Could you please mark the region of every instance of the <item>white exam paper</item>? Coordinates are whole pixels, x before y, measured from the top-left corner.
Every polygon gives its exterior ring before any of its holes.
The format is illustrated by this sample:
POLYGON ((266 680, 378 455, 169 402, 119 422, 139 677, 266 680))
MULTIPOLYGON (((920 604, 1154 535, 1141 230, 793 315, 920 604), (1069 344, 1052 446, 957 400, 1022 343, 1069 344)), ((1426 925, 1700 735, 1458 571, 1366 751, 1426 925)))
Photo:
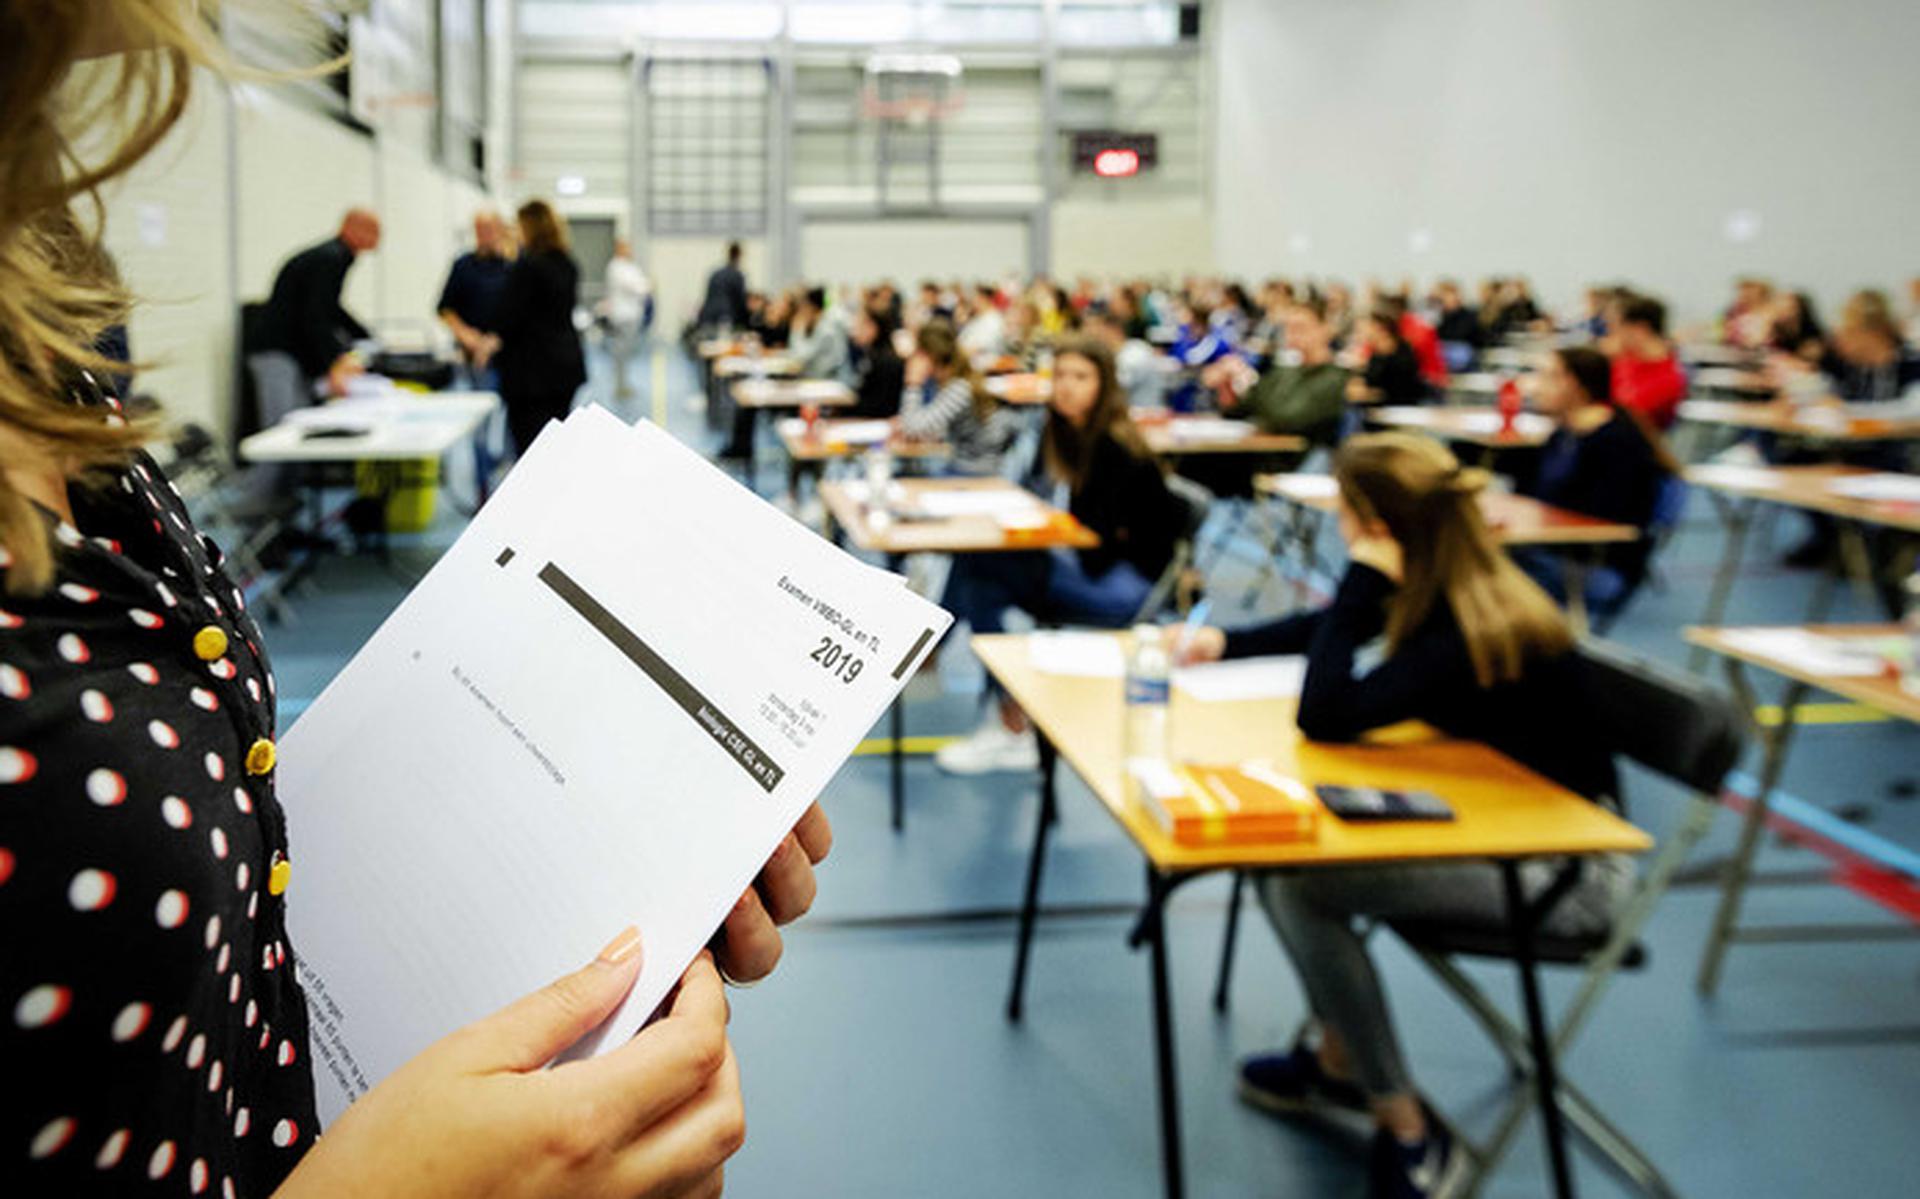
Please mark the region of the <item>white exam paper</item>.
POLYGON ((1836 494, 1861 501, 1907 503, 1920 502, 1920 476, 1887 472, 1839 478, 1828 482, 1828 489, 1836 494))
POLYGON ((1812 674, 1834 677, 1873 677, 1885 672, 1885 661, 1874 651, 1848 645, 1846 641, 1796 628, 1755 628, 1724 632, 1722 638, 1731 648, 1772 659, 1812 674))
POLYGON ((1300 655, 1245 658, 1183 667, 1172 672, 1172 685, 1193 699, 1205 702, 1226 702, 1299 697, 1304 680, 1307 659, 1300 655))
POLYGON ((294 872, 288 916, 301 981, 308 993, 320 1114, 325 1121, 434 1040, 577 967, 626 924, 639 925, 644 966, 627 1003, 569 1055, 620 1044, 642 1026, 789 829, 857 744, 951 622, 940 609, 796 525, 650 424, 628 428, 602 410, 586 409, 546 431, 465 533, 280 742, 277 783, 289 820, 294 872))
POLYGON ((1033 633, 1028 640, 1029 661, 1035 670, 1043 674, 1074 677, 1119 678, 1124 676, 1125 663, 1121 645, 1111 634, 1098 632, 1051 631, 1033 633))

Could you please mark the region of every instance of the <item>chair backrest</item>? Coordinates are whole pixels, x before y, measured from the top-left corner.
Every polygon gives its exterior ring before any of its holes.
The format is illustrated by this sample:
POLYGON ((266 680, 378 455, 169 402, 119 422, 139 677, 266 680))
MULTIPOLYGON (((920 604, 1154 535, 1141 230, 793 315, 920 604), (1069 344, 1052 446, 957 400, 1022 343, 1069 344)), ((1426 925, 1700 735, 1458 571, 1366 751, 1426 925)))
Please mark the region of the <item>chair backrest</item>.
POLYGON ((1208 517, 1214 497, 1207 488, 1187 478, 1177 475, 1169 475, 1166 480, 1167 490, 1185 509, 1180 535, 1181 540, 1190 543, 1196 541, 1208 517))
POLYGON ((292 412, 308 405, 311 401, 304 376, 296 360, 290 355, 280 351, 264 351, 247 356, 247 365, 254 384, 258 407, 259 428, 271 427, 292 412))
POLYGON ((1697 677, 1631 654, 1613 643, 1588 639, 1577 648, 1585 705, 1598 736, 1615 752, 1702 795, 1715 796, 1743 750, 1749 730, 1747 717, 1726 694, 1697 677))

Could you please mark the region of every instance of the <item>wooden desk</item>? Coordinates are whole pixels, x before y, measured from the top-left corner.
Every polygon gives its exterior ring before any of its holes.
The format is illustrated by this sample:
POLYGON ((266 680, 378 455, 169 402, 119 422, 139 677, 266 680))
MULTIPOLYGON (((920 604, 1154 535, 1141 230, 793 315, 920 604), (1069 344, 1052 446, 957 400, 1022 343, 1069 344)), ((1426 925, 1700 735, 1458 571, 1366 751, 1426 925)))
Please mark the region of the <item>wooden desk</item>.
POLYGON ((449 392, 418 395, 403 393, 361 400, 347 399, 295 411, 282 420, 241 440, 238 449, 241 460, 256 463, 316 463, 436 459, 473 436, 501 402, 494 392, 449 392), (325 429, 357 429, 352 436, 314 437, 310 433, 325 429))
POLYGON ((713 370, 716 377, 740 379, 753 377, 772 378, 795 378, 801 373, 802 365, 799 359, 785 354, 771 353, 756 355, 729 355, 713 360, 713 370))
POLYGON ((1175 458, 1196 455, 1263 454, 1304 452, 1308 447, 1307 440, 1296 435, 1267 433, 1247 422, 1204 416, 1177 415, 1164 418, 1148 418, 1137 421, 1149 451, 1158 457, 1175 458))
POLYGON ((1425 432, 1445 441, 1475 445, 1489 452, 1503 449, 1538 448, 1550 438, 1554 427, 1550 419, 1538 413, 1520 412, 1513 433, 1502 433, 1500 414, 1495 406, 1457 406, 1380 406, 1365 409, 1366 420, 1387 427, 1425 432))
POLYGON ((1682 361, 1694 366, 1748 369, 1759 365, 1763 360, 1763 355, 1759 352, 1743 347, 1712 343, 1688 343, 1677 346, 1677 354, 1682 361))
MULTIPOLYGON (((1607 546, 1637 542, 1643 536, 1639 529, 1549 505, 1531 497, 1486 490, 1479 497, 1480 508, 1492 532, 1504 547, 1531 546, 1587 550, 1586 559, 1568 558, 1568 614, 1576 629, 1584 632, 1588 622, 1584 599, 1584 578, 1586 566, 1598 561, 1607 546)), ((1261 475, 1255 478, 1256 491, 1316 515, 1312 522, 1293 521, 1292 533, 1304 567, 1317 565, 1313 551, 1320 532, 1319 518, 1337 509, 1337 494, 1329 475, 1289 473, 1261 475)), ((1283 530, 1278 530, 1269 553, 1277 553, 1283 530)))
POLYGON ((720 358, 745 354, 748 348, 746 343, 738 339, 728 339, 722 338, 702 340, 697 346, 697 355, 701 360, 709 362, 720 358))
POLYGON ((1884 405, 1891 410, 1887 416, 1873 416, 1870 410, 1878 405, 1825 405, 1795 406, 1791 404, 1690 400, 1680 404, 1679 418, 1691 422, 1773 433, 1802 440, 1852 444, 1920 439, 1920 414, 1902 405, 1884 405))
POLYGON ((830 380, 783 378, 746 378, 734 383, 731 388, 732 397, 739 406, 749 408, 797 408, 812 404, 825 408, 849 407, 858 399, 853 389, 841 383, 830 380))
POLYGON ((1005 403, 1016 405, 1040 405, 1049 402, 1052 392, 1052 380, 1048 377, 1033 373, 1008 373, 989 377, 985 381, 985 388, 989 394, 1005 403))
MULTIPOLYGON (((1832 516, 1838 521, 1842 559, 1855 583, 1870 593, 1872 584, 1872 561, 1863 529, 1868 525, 1920 533, 1920 505, 1855 499, 1832 492, 1829 485, 1835 480, 1878 473, 1864 468, 1835 465, 1780 466, 1755 468, 1704 465, 1687 468, 1686 481, 1711 496, 1726 527, 1722 556, 1699 623, 1708 626, 1721 625, 1756 508, 1764 502, 1832 516)), ((1810 604, 1808 620, 1823 620, 1833 598, 1836 580, 1830 572, 1821 579, 1810 604)), ((1698 644, 1690 656, 1690 667, 1697 671, 1704 666, 1708 650, 1698 644)))
MULTIPOLYGON (((837 542, 836 528, 850 538, 859 549, 884 555, 888 569, 897 571, 905 555, 921 552, 963 554, 1049 550, 1057 547, 1092 548, 1099 544, 1098 536, 1068 515, 1006 480, 995 478, 894 479, 890 489, 898 489, 882 508, 870 503, 865 482, 822 482, 819 492, 829 520, 829 535, 837 542), (936 519, 899 519, 894 509, 913 510, 930 493, 945 491, 1018 496, 1030 500, 1030 510, 1046 521, 1042 527, 1012 532, 1002 527, 994 515, 970 515, 936 519), (886 514, 878 524, 873 517, 882 511, 886 514)), ((892 825, 897 832, 904 826, 904 700, 896 698, 890 709, 890 792, 892 825)))
MULTIPOLYGON (((1729 682, 1738 700, 1751 711, 1758 705, 1744 668, 1749 665, 1786 677, 1790 683, 1780 705, 1781 722, 1758 730, 1765 750, 1756 793, 1749 799, 1737 848, 1725 866, 1720 900, 1698 971, 1697 988, 1708 997, 1716 991, 1727 951, 1735 941, 1784 941, 1879 940, 1920 935, 1914 926, 1808 924, 1799 922, 1782 927, 1742 927, 1738 920, 1745 892, 1753 883, 1752 866, 1793 736, 1798 708, 1809 689, 1823 690, 1908 721, 1920 723, 1920 697, 1903 689, 1898 679, 1889 675, 1855 676, 1824 673, 1769 649, 1737 643, 1740 634, 1757 631, 1709 627, 1689 627, 1683 635, 1697 649, 1720 657, 1726 664, 1729 682)), ((1795 625, 1795 630, 1846 641, 1899 639, 1909 635, 1899 625, 1795 625)))
POLYGON ((916 441, 894 437, 882 443, 860 440, 849 440, 838 434, 856 426, 868 426, 877 422, 859 419, 823 419, 818 421, 811 436, 807 433, 804 422, 781 421, 776 431, 789 457, 796 462, 821 462, 852 457, 883 446, 888 454, 896 458, 935 458, 948 456, 950 448, 946 443, 916 441))
MULTIPOLYGON (((1037 730, 1041 748, 1041 794, 1021 916, 1007 1015, 1016 1022, 1023 1014, 1024 986, 1049 832, 1055 814, 1054 763, 1064 757, 1146 860, 1147 898, 1137 932, 1149 945, 1165 1192, 1172 1199, 1184 1193, 1164 909, 1174 888, 1209 871, 1489 859, 1499 863, 1511 889, 1518 886, 1518 861, 1532 858, 1643 851, 1652 845, 1647 835, 1608 812, 1483 746, 1417 733, 1389 744, 1315 745, 1300 738, 1292 699, 1203 703, 1175 691, 1169 718, 1175 756, 1200 762, 1266 758, 1309 785, 1324 783, 1435 791, 1455 809, 1457 820, 1443 825, 1349 825, 1327 816, 1315 842, 1211 847, 1180 845, 1127 793, 1122 756, 1123 685, 1120 679, 1048 676, 1032 668, 1025 636, 975 636, 971 645, 991 675, 1025 711, 1037 730)), ((1532 928, 1515 913, 1514 932, 1532 1001, 1528 1006, 1549 1142, 1563 1156, 1551 1045, 1538 1004, 1530 955, 1532 928)))
POLYGON ((1769 376, 1760 371, 1722 367, 1703 367, 1693 371, 1689 381, 1691 390, 1708 393, 1726 393, 1758 397, 1768 397, 1776 394, 1779 389, 1769 376))

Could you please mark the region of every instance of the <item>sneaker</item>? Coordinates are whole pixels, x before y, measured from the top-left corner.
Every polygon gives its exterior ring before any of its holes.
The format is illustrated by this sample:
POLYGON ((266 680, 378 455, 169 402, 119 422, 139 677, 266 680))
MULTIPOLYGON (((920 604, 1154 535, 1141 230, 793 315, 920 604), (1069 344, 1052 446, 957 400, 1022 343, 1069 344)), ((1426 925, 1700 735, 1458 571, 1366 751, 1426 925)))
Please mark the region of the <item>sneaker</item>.
POLYGON ((1407 1144, 1385 1129, 1376 1132, 1372 1148, 1370 1191, 1371 1199, 1448 1199, 1463 1192, 1469 1164, 1452 1131, 1431 1109, 1426 1109, 1428 1135, 1419 1143, 1407 1144))
POLYGON ((976 775, 999 772, 1033 771, 1038 769, 1039 757, 1036 739, 1031 731, 1017 732, 1007 729, 997 716, 991 715, 973 735, 942 747, 935 754, 936 765, 947 774, 976 775))
POLYGON ((1246 1058, 1239 1069, 1238 1096, 1247 1105, 1283 1118, 1316 1120, 1359 1136, 1366 1136, 1375 1128, 1367 1098, 1355 1083, 1330 1077, 1320 1065, 1316 1054, 1301 1043, 1288 1052, 1246 1058))

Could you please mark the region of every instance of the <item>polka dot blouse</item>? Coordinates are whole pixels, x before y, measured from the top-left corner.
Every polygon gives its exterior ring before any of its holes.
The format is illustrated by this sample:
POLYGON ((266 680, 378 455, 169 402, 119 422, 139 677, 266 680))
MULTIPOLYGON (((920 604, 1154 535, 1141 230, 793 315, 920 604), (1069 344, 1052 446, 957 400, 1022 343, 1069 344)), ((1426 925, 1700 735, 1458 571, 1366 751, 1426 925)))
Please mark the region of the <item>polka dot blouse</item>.
POLYGON ((0 998, 0 1192, 23 1195, 268 1195, 293 1167, 316 1133, 306 1014, 283 924, 286 829, 273 789, 274 681, 256 629, 212 542, 196 532, 178 495, 144 455, 100 490, 74 488, 75 526, 47 516, 59 548, 55 586, 35 597, 0 594, 0 998))

